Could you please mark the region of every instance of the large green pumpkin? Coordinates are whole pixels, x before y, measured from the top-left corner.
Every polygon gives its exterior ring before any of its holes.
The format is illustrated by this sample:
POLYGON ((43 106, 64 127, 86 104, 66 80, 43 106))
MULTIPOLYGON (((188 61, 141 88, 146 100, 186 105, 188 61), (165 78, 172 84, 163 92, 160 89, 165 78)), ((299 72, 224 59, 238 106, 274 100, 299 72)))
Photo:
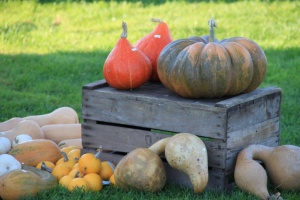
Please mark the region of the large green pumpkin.
POLYGON ((241 37, 236 37, 219 41, 214 38, 214 28, 216 25, 214 20, 209 20, 210 30, 210 35, 202 37, 193 37, 176 40, 168 44, 161 52, 158 58, 158 74, 161 81, 166 87, 181 96, 189 98, 199 98, 206 97, 210 98, 214 97, 231 96, 250 92, 256 89, 260 85, 264 78, 267 70, 267 59, 263 51, 258 44, 249 39, 241 37))

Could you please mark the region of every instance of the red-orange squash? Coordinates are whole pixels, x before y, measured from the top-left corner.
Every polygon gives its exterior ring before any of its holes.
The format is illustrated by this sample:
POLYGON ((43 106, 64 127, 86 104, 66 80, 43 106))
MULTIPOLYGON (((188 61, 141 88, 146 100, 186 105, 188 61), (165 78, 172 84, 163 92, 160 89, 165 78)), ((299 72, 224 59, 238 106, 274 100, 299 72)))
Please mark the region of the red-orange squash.
POLYGON ((160 19, 152 18, 151 21, 158 23, 154 30, 137 41, 134 46, 146 54, 146 56, 150 59, 152 66, 153 69, 152 74, 150 78, 150 81, 159 81, 158 75, 157 72, 157 59, 162 49, 173 40, 171 36, 171 34, 168 25, 160 19))
POLYGON ((151 63, 148 57, 142 52, 136 48, 132 46, 130 42, 127 39, 127 26, 124 21, 122 25, 123 29, 123 32, 120 39, 117 42, 115 46, 108 56, 105 62, 103 67, 103 71, 104 77, 109 85, 117 89, 123 90, 134 89, 139 87, 143 84, 148 81, 150 77, 152 72, 152 68, 151 63))
POLYGON ((26 165, 32 166, 36 166, 38 164, 42 161, 49 161, 53 163, 56 163, 58 159, 60 159, 62 156, 59 146, 54 142, 50 140, 44 139, 37 139, 35 140, 27 141, 22 143, 11 149, 12 150, 8 153, 13 156, 20 162, 26 165))
POLYGON ((265 76, 267 68, 267 59, 263 51, 258 44, 251 40, 246 38, 238 37, 227 39, 220 41, 214 38, 214 28, 216 25, 214 20, 209 20, 210 30, 210 35, 202 37, 194 37, 173 41, 164 48, 159 55, 157 68, 159 77, 162 83, 168 88, 179 95, 184 97, 191 98, 214 97, 231 96, 250 92, 256 89, 261 83, 265 76))

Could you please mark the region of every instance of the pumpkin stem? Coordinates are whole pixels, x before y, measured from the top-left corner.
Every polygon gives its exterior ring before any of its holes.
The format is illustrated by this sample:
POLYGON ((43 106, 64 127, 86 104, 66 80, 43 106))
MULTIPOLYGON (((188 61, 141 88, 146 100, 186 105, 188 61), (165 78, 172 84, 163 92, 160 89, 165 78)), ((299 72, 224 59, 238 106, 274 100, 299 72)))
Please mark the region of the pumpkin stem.
POLYGON ((42 162, 41 169, 42 170, 46 171, 50 173, 52 173, 53 170, 47 166, 46 166, 45 162, 42 162))
POLYGON ((103 149, 102 145, 100 145, 98 150, 97 151, 96 155, 95 153, 95 158, 99 158, 100 154, 101 154, 103 149))
POLYGON ((64 160, 64 162, 67 162, 69 160, 67 155, 65 151, 64 153, 62 150, 61 154, 63 154, 64 160))
POLYGON ((152 18, 151 20, 152 22, 161 23, 163 21, 160 19, 156 18, 152 18))
POLYGON ((121 38, 127 38, 127 24, 124 22, 122 22, 122 25, 123 31, 121 35, 121 38))
POLYGON ((214 27, 218 28, 217 27, 216 22, 212 19, 208 21, 210 34, 209 37, 209 42, 214 42, 214 38, 215 40, 214 35, 214 27))

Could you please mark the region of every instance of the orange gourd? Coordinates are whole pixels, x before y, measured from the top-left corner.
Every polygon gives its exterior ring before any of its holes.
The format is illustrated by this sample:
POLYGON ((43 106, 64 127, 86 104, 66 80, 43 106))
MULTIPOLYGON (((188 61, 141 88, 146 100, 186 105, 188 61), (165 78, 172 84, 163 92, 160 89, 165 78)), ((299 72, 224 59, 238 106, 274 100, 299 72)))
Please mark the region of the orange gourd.
POLYGON ((79 171, 84 174, 93 173, 99 173, 101 169, 101 159, 100 161, 99 156, 100 154, 102 149, 100 147, 100 152, 99 150, 96 154, 90 153, 86 153, 81 156, 78 162, 79 171))
POLYGON ((30 166, 35 166, 41 162, 42 161, 49 161, 53 163, 56 163, 58 159, 62 157, 60 149, 57 144, 50 140, 42 139, 37 139, 35 140, 27 141, 22 143, 11 149, 12 150, 8 153, 13 156, 20 162, 30 166))
POLYGON ((56 163, 56 165, 60 165, 61 164, 69 166, 70 168, 74 168, 72 167, 77 163, 75 159, 72 158, 71 160, 65 152, 61 152, 63 156, 63 158, 60 158, 56 163))
POLYGON ((100 191, 103 187, 102 183, 102 179, 99 174, 94 173, 90 173, 88 174, 87 174, 83 177, 87 182, 89 186, 89 189, 93 191, 100 191))
POLYGON ((157 72, 157 59, 161 51, 165 46, 171 42, 172 42, 172 39, 170 31, 168 26, 166 23, 159 19, 152 18, 151 21, 157 23, 159 23, 158 24, 154 30, 149 34, 143 37, 139 40, 138 40, 134 46, 143 52, 150 59, 152 66, 153 69, 152 74, 150 78, 150 81, 159 81, 159 78, 157 72))
POLYGON ((115 46, 108 56, 104 64, 103 69, 103 73, 104 77, 109 85, 117 89, 124 90, 132 89, 140 87, 143 84, 148 81, 150 77, 152 72, 152 68, 151 63, 148 57, 142 52, 138 49, 132 46, 130 42, 127 39, 127 26, 124 21, 122 25, 123 29, 123 32, 120 39, 117 42, 115 46))

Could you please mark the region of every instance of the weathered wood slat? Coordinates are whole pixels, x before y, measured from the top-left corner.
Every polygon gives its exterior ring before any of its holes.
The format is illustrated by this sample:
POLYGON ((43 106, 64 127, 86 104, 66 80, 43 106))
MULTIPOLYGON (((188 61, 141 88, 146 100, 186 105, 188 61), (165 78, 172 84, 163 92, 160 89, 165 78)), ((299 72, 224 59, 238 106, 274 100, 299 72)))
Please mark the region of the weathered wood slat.
POLYGON ((129 99, 125 96, 120 96, 116 95, 115 97, 111 94, 101 93, 90 91, 85 91, 83 96, 88 96, 83 101, 83 109, 82 114, 84 119, 88 119, 98 121, 129 125, 156 129, 175 132, 189 132, 198 135, 220 139, 225 139, 224 132, 226 128, 226 113, 220 109, 216 108, 209 110, 203 108, 195 105, 188 105, 188 104, 175 101, 167 101, 163 99, 157 100, 155 103, 154 101, 137 98, 135 100, 129 99))
MULTIPOLYGON (((136 148, 146 148, 150 146, 159 140, 163 138, 170 137, 171 135, 159 133, 155 133, 150 131, 125 127, 122 127, 107 125, 91 123, 83 123, 82 126, 83 136, 82 143, 85 148, 92 148, 97 149, 101 144, 104 150, 111 150, 119 152, 123 152, 127 153, 131 151, 136 148)), ((208 152, 208 165, 211 167, 219 168, 221 169, 225 167, 225 143, 218 140, 204 141, 208 152)))
POLYGON ((278 117, 258 123, 251 126, 248 126, 244 128, 228 133, 227 134, 227 147, 228 149, 232 149, 237 147, 251 145, 249 144, 254 144, 264 140, 268 138, 275 137, 279 135, 279 117, 278 117))

